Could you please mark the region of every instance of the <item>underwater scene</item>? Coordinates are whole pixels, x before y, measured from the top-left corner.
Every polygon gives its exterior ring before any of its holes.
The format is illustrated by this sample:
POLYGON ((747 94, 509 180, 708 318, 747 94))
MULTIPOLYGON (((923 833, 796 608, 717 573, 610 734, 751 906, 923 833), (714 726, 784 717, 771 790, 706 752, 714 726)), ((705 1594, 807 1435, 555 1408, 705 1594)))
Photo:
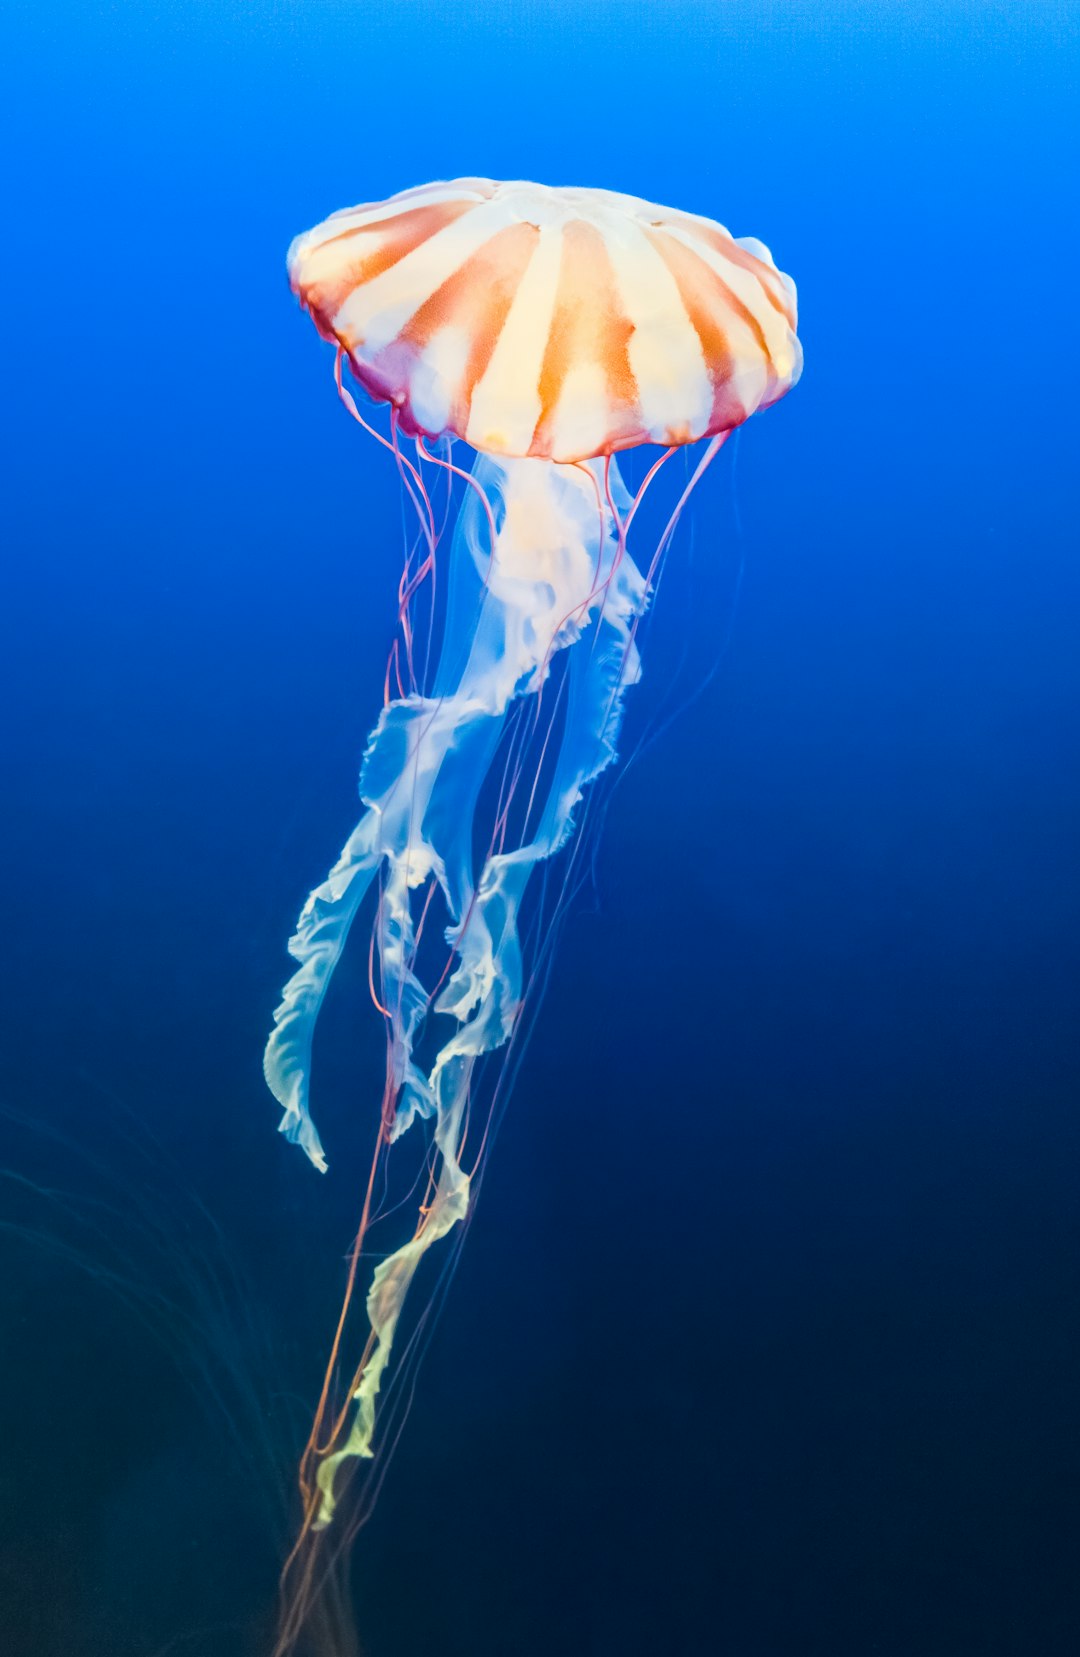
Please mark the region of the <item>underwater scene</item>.
POLYGON ((121 0, 15 6, 0 28, 0 100, 7 119, 3 572, 5 941, 0 1008, 0 1657, 1073 1657, 1080 1649, 1080 683, 1075 350, 1080 12, 1059 0, 697 0, 121 0))

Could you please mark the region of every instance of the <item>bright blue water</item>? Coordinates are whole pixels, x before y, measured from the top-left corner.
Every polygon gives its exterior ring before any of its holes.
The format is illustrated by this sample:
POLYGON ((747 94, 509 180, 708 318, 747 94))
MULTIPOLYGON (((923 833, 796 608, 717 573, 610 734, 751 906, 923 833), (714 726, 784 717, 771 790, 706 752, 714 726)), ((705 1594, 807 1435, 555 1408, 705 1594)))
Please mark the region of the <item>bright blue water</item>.
MULTIPOLYGON (((766 241, 799 282, 807 372, 789 401, 752 424, 726 456, 666 577, 636 704, 639 731, 686 646, 701 678, 730 628, 722 670, 615 793, 600 858, 598 903, 578 908, 384 1500, 355 1557, 357 1620, 370 1657, 609 1657, 1067 1657, 1080 1641, 1075 1577, 1078 705, 1074 351, 1076 12, 1054 3, 779 4, 238 4, 22 7, 1 58, 7 139, 5 436, 4 1103, 42 1126, 11 1130, 7 1170, 78 1193, 76 1219, 6 1180, 3 1339, 0 1586, 8 1657, 262 1653, 277 1557, 259 1523, 265 1475, 257 1456, 243 1477, 174 1360, 106 1281, 115 1251, 174 1304, 187 1258, 236 1259, 299 1419, 315 1385, 368 1141, 375 1059, 345 993, 324 1037, 321 1126, 337 1152, 325 1182, 277 1137, 258 1062, 296 908, 353 821, 355 763, 379 696, 400 547, 397 485, 335 403, 326 353, 289 300, 282 264, 289 237, 339 205, 458 172, 606 185, 705 211, 766 241), (152 1248, 130 1200, 148 1188, 166 1243, 152 1248), (208 1243, 191 1208, 197 1193, 225 1232, 208 1243), (127 1110, 161 1141, 148 1167, 127 1110)), ((250 1367, 255 1344, 225 1315, 211 1337, 250 1367)), ((287 1462, 294 1443, 272 1407, 263 1422, 287 1462)))

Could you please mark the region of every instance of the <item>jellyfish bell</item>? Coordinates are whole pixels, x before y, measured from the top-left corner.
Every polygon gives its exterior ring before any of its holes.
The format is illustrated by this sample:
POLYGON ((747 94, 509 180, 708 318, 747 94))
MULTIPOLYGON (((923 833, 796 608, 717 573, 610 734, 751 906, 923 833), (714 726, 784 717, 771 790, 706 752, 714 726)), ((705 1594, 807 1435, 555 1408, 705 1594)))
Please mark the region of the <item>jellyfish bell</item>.
POLYGON ((563 462, 588 460, 642 444, 681 445, 731 429, 790 390, 801 370, 794 284, 775 267, 768 249, 753 238, 734 239, 716 222, 614 192, 468 179, 419 187, 380 203, 340 211, 292 243, 287 262, 292 288, 322 334, 346 352, 354 375, 374 399, 393 403, 404 433, 433 437, 449 431, 483 453, 563 462))
POLYGON ((327 1164, 310 1109, 311 1038, 329 983, 368 891, 376 893, 369 955, 371 997, 386 1028, 386 1070, 375 1150, 337 1332, 300 1475, 304 1520, 289 1567, 280 1652, 293 1649, 313 1575, 311 1541, 333 1519, 344 1471, 376 1454, 382 1391, 407 1294, 426 1253, 467 1219, 494 1112, 504 1098, 527 991, 556 929, 550 914, 531 944, 522 917, 532 874, 571 842, 591 784, 615 758, 624 690, 639 678, 638 627, 664 551, 691 491, 733 428, 789 391, 801 371, 794 286, 760 241, 734 238, 714 220, 608 191, 459 178, 339 212, 293 242, 287 261, 293 291, 335 353, 337 391, 353 418, 392 454, 417 524, 398 586, 398 631, 388 659, 384 704, 369 739, 359 782, 364 811, 328 878, 310 894, 289 947, 298 967, 285 988, 265 1055, 266 1080, 283 1109, 281 1128, 321 1170, 327 1164), (378 1172, 387 1150, 419 1120, 431 1124, 426 1183, 412 1235, 381 1259, 366 1285, 367 1335, 354 1365, 344 1358, 366 1236, 378 1213, 378 1172), (699 460, 642 568, 630 554, 631 533, 645 492, 673 452, 700 443, 699 460), (438 529, 430 484, 440 475, 461 499, 449 549, 438 529), (616 453, 648 444, 659 448, 632 498, 621 481, 616 453), (371 403, 389 405, 389 436, 364 415, 344 377, 344 364, 371 403), (439 896, 445 941, 431 954, 432 898, 439 896), (476 451, 471 469, 454 461, 454 439, 476 451))

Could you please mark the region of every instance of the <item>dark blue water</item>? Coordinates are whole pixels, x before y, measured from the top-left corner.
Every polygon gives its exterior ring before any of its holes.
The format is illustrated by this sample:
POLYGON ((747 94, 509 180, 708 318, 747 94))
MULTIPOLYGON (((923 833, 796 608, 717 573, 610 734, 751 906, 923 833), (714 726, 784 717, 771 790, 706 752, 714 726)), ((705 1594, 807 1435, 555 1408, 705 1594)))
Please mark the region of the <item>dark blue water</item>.
POLYGON ((214 1657, 268 1652, 288 1474, 319 1379, 377 1108, 379 1032, 367 1029, 358 961, 322 1033, 319 1119, 334 1165, 323 1180, 278 1136, 259 1061, 295 911, 354 821, 356 764, 380 694, 402 544, 397 481, 336 404, 326 353, 289 299, 282 263, 291 236, 340 205, 456 173, 602 185, 685 206, 766 240, 799 284, 807 370, 795 393, 727 448, 666 571, 627 739, 632 747, 665 697, 708 683, 613 793, 593 891, 579 898, 402 1444, 352 1567, 356 1625, 370 1657, 1011 1657, 1065 1657, 1080 1648, 1077 1582, 1078 720, 1075 332, 1076 18, 1064 4, 613 4, 217 4, 23 5, 6 31, 4 521, 3 1097, 0 1448, 0 1619, 5 1657, 214 1657))

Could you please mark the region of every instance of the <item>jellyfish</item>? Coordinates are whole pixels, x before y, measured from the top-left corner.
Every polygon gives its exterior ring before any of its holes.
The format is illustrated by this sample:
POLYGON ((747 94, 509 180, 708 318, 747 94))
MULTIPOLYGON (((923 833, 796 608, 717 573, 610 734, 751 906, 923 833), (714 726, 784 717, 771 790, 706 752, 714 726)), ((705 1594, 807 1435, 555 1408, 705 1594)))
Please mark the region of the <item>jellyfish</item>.
POLYGON ((265 1056, 265 1078, 282 1109, 281 1130, 322 1171, 327 1163, 311 1109, 312 1032, 355 921, 370 896, 369 992, 386 1034, 386 1068, 373 1161, 350 1263, 344 1304, 300 1474, 305 1539, 331 1524, 346 1474, 378 1450, 381 1399, 408 1295, 426 1255, 466 1222, 495 1116, 510 1082, 526 1003, 551 945, 571 878, 576 820, 587 813, 590 787, 615 759, 625 690, 640 679, 638 632, 664 554, 689 495, 733 429, 789 391, 801 372, 794 286, 759 240, 733 237, 715 220, 609 191, 468 178, 429 184, 334 214, 292 243, 287 262, 292 291, 332 349, 336 390, 348 413, 397 468, 410 522, 382 701, 362 762, 360 818, 332 870, 306 901, 289 949, 297 965, 279 1004, 265 1056), (425 1159, 414 1227, 362 1283, 363 1244, 377 1213, 381 1159, 418 1124, 426 1124, 425 1159), (637 563, 630 549, 644 496, 673 454, 693 448, 694 460, 663 529, 637 563), (655 452, 634 495, 623 484, 616 455, 643 445, 655 452), (343 1367, 349 1317, 364 1288, 367 1330, 356 1363, 343 1367))

